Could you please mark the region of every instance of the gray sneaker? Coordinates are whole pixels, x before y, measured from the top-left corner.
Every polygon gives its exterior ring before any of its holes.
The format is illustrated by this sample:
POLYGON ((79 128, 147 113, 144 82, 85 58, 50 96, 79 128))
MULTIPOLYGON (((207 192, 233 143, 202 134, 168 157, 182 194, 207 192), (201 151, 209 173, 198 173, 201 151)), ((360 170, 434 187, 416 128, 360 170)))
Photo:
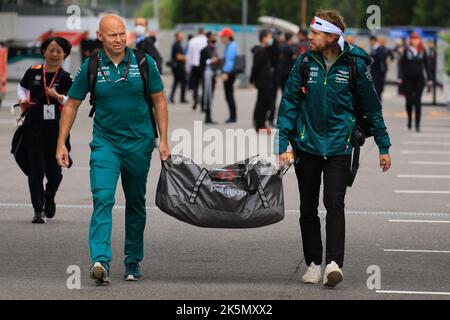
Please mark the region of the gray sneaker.
POLYGON ((329 287, 334 287, 339 283, 343 281, 343 273, 342 271, 337 264, 333 261, 331 263, 327 265, 324 273, 323 284, 324 286, 329 287))
POLYGON ((100 285, 109 284, 111 281, 109 277, 109 263, 105 262, 95 262, 91 268, 89 274, 91 279, 94 279, 97 285, 100 285))

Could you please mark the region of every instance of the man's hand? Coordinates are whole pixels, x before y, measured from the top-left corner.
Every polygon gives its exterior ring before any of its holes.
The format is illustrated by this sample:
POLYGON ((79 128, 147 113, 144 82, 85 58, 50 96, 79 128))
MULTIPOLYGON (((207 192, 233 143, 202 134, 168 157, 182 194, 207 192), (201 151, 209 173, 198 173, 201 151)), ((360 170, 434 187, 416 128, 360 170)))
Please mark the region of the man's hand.
POLYGON ((229 78, 229 75, 225 73, 225 74, 222 75, 222 78, 224 82, 227 82, 229 78))
POLYGON ((30 102, 28 100, 22 99, 19 101, 21 112, 23 112, 27 109, 29 108, 30 104, 30 102))
POLYGON ((58 165, 62 167, 67 168, 69 167, 69 153, 67 149, 65 144, 62 144, 58 143, 56 153, 56 158, 58 165))
POLYGON ((294 156, 293 152, 286 152, 279 155, 278 156, 278 167, 280 168, 284 168, 288 167, 292 164, 294 163, 294 156))
POLYGON ((380 167, 382 168, 383 172, 383 173, 389 170, 391 166, 391 158, 389 154, 383 154, 385 155, 380 155, 380 167))
POLYGON ((167 142, 160 142, 159 146, 160 158, 163 161, 167 160, 169 158, 170 154, 170 150, 168 146, 167 142))

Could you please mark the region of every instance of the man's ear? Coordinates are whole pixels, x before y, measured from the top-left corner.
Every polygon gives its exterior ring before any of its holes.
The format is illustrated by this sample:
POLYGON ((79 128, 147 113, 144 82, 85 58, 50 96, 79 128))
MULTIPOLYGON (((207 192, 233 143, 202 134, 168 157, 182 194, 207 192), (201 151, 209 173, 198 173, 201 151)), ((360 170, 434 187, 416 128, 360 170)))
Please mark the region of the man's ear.
POLYGON ((97 39, 101 41, 102 43, 103 41, 102 35, 100 31, 96 31, 96 33, 97 39))

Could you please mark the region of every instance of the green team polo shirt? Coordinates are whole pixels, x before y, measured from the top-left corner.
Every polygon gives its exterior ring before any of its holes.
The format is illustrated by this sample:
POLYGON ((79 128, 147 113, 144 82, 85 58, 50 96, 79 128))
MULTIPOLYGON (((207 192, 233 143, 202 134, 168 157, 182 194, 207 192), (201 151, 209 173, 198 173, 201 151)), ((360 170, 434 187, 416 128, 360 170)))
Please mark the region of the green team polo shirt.
MULTIPOLYGON (((117 66, 109 59, 103 50, 100 51, 100 65, 108 81, 104 77, 99 69, 95 90, 96 100, 96 106, 93 129, 93 139, 90 145, 92 147, 107 144, 115 151, 121 153, 148 153, 154 148, 154 131, 150 118, 148 105, 144 97, 144 89, 136 58, 131 49, 127 48, 125 57, 117 66), (130 54, 131 57, 127 81, 117 81, 124 76, 130 54)), ((87 58, 79 68, 72 86, 68 93, 69 97, 80 101, 84 100, 89 90, 87 71, 90 58, 87 58)), ((150 56, 146 54, 148 63, 148 85, 151 95, 165 90, 155 61, 150 56)))

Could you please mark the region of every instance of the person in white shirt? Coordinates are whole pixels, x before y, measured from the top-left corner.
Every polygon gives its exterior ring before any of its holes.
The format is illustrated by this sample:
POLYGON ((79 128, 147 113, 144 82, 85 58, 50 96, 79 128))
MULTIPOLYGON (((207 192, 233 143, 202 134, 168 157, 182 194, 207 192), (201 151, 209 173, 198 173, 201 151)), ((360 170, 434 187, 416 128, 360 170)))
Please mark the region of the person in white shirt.
POLYGON ((191 39, 188 44, 188 50, 186 59, 188 72, 190 70, 190 89, 193 90, 193 109, 195 110, 197 106, 198 102, 198 90, 202 76, 200 68, 200 54, 203 49, 207 46, 207 39, 204 28, 200 28, 197 36, 191 39))

